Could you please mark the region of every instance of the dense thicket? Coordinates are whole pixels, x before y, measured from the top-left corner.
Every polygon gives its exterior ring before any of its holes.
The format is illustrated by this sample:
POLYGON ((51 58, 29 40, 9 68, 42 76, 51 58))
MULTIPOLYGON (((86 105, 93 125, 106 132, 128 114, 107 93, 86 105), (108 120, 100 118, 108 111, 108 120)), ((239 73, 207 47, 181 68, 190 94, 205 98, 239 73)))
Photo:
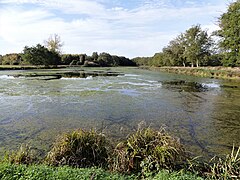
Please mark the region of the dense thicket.
POLYGON ((53 51, 49 51, 48 49, 43 46, 39 44, 38 44, 35 46, 31 47, 25 46, 23 52, 22 57, 23 61, 24 61, 30 64, 35 65, 43 65, 47 66, 52 65, 58 65, 60 62, 60 58, 59 54, 53 51))
POLYGON ((93 52, 91 56, 89 56, 85 54, 63 54, 61 57, 61 63, 65 65, 75 65, 94 66, 99 66, 103 67, 110 66, 132 66, 136 65, 135 63, 128 58, 122 56, 110 55, 110 54, 105 52, 98 54, 97 52, 93 52))

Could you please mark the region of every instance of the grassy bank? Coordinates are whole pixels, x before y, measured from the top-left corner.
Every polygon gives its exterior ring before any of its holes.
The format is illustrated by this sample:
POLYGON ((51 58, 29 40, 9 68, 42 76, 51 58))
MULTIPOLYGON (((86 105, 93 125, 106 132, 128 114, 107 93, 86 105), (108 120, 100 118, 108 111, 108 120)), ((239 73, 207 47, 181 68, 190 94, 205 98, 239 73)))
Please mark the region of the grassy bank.
POLYGON ((125 140, 112 144, 106 136, 93 130, 86 131, 81 129, 59 135, 51 149, 44 157, 40 157, 35 149, 27 145, 22 145, 18 150, 7 153, 0 162, 0 178, 5 180, 18 179, 177 179, 236 179, 240 178, 240 148, 233 148, 231 153, 222 158, 216 157, 207 162, 199 161, 199 159, 191 157, 180 142, 180 139, 172 136, 163 129, 156 130, 149 128, 144 128, 140 127, 134 133, 129 135, 125 140))
MULTIPOLYGON (((31 166, 23 165, 17 165, 6 163, 0 163, 0 179, 3 180, 41 180, 79 180, 111 180, 131 180, 140 179, 139 175, 125 175, 117 173, 109 172, 100 168, 74 168, 66 166, 60 167, 54 167, 43 165, 29 165, 31 166)), ((188 173, 175 172, 171 173, 165 170, 163 170, 154 176, 150 177, 146 177, 145 179, 158 179, 165 180, 170 179, 179 180, 183 179, 188 180, 196 179, 197 180, 203 179, 195 175, 188 173)))
POLYGON ((214 78, 227 79, 233 79, 240 80, 240 68, 238 67, 233 68, 229 67, 140 67, 142 68, 157 71, 162 71, 172 73, 190 75, 204 77, 214 78))

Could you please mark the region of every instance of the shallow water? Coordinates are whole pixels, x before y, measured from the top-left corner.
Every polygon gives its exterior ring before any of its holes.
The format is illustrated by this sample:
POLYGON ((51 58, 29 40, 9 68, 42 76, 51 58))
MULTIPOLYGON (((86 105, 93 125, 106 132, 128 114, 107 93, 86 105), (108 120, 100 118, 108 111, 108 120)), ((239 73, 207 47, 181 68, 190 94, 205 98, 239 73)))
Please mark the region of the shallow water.
MULTIPOLYGON (((59 133, 78 128, 96 128, 116 139, 124 137, 135 129, 140 122, 145 121, 147 125, 157 128, 164 126, 173 134, 181 138, 181 140, 187 147, 191 151, 196 155, 209 155, 226 153, 230 151, 233 144, 240 146, 240 83, 214 79, 202 78, 141 70, 136 68, 114 68, 108 69, 104 68, 100 70, 108 70, 122 72, 126 75, 120 75, 116 77, 89 77, 85 79, 77 78, 65 78, 47 81, 27 78, 14 78, 12 75, 24 72, 22 71, 0 71, 0 152, 10 149, 14 149, 21 143, 28 143, 42 150, 48 150, 53 140, 59 133), (174 81, 180 81, 195 82, 200 84, 207 90, 201 91, 192 91, 183 87, 185 85, 175 86, 165 86, 163 82, 171 82, 174 81)), ((40 70, 46 72, 49 70, 40 70)), ((32 70, 28 72, 36 72, 32 70)))

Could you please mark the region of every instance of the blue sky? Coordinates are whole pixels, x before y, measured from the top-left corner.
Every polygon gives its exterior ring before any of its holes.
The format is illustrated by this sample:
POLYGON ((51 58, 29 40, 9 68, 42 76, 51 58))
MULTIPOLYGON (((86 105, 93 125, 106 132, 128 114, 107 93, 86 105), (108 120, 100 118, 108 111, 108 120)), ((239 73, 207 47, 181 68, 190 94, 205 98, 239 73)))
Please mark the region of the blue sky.
POLYGON ((94 51, 101 52, 107 52, 111 54, 121 55, 132 58, 138 56, 151 56, 160 51, 171 40, 179 34, 194 25, 201 24, 203 29, 208 29, 209 33, 218 28, 217 23, 217 19, 221 14, 225 12, 230 1, 224 0, 0 0, 0 54, 4 55, 5 53, 21 52, 25 46, 33 46, 38 43, 42 43, 52 34, 59 34, 64 44, 63 49, 63 53, 86 53, 90 56, 94 51))

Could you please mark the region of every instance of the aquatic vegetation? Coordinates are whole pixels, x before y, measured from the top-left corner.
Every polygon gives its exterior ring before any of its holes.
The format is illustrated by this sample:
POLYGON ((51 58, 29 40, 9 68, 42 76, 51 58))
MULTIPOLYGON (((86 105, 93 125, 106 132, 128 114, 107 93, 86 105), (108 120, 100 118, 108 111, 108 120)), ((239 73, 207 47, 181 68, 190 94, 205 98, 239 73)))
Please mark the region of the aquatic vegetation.
POLYGON ((75 167, 93 167, 95 166, 100 167, 104 167, 107 165, 108 151, 108 143, 104 135, 98 133, 94 130, 86 131, 80 129, 69 133, 66 133, 58 137, 51 150, 47 155, 46 159, 46 163, 54 166, 67 165, 75 167))
POLYGON ((168 81, 162 82, 163 87, 168 88, 166 89, 171 89, 176 90, 190 92, 203 92, 208 90, 207 87, 200 83, 196 82, 190 82, 183 80, 180 80, 176 81, 168 81))
POLYGON ((14 75, 15 78, 23 77, 31 79, 42 80, 51 80, 65 78, 83 78, 101 76, 115 76, 124 75, 124 74, 120 72, 108 71, 99 71, 95 70, 91 71, 87 71, 80 69, 81 70, 65 71, 66 72, 58 71, 53 71, 55 70, 50 71, 29 73, 23 73, 14 75))
POLYGON ((169 135, 164 129, 156 130, 149 128, 139 128, 136 132, 128 137, 126 141, 119 143, 114 150, 114 153, 111 166, 112 170, 118 171, 120 172, 137 173, 141 172, 142 174, 158 172, 162 169, 175 170, 179 168, 182 163, 186 158, 186 154, 184 149, 182 145, 178 139, 169 135))

